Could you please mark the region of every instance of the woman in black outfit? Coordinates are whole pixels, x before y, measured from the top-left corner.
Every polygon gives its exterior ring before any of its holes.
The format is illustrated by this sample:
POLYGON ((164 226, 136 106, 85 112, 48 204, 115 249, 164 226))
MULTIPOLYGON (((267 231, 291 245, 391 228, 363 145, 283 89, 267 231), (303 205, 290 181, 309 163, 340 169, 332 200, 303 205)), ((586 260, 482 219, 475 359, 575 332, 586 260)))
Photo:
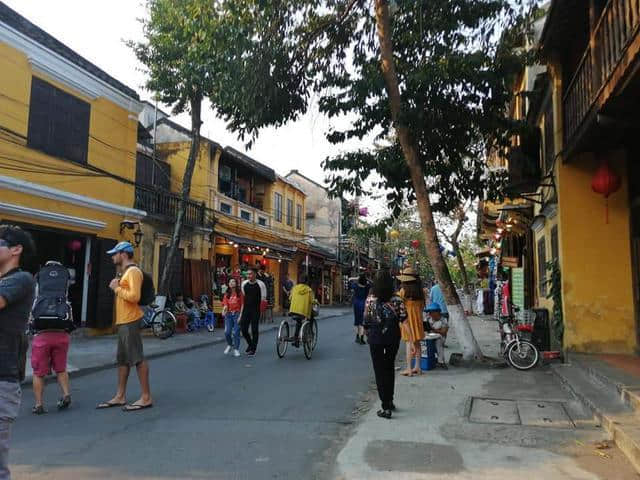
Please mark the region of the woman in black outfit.
POLYGON ((400 324, 408 319, 403 300, 399 297, 394 295, 394 280, 388 271, 380 271, 373 284, 372 294, 367 298, 364 315, 364 324, 367 334, 379 396, 382 403, 382 409, 376 413, 381 418, 391 418, 395 406, 393 402, 395 377, 395 360, 399 347, 401 337, 400 324))

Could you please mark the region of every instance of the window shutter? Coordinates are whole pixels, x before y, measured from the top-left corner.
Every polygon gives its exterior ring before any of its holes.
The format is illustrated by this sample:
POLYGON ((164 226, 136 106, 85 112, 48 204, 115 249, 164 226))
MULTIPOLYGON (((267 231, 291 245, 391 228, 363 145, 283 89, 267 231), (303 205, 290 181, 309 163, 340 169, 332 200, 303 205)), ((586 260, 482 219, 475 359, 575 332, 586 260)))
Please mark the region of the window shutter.
POLYGON ((538 242, 538 272, 539 290, 541 296, 546 296, 547 292, 546 277, 546 248, 545 239, 543 236, 538 242))

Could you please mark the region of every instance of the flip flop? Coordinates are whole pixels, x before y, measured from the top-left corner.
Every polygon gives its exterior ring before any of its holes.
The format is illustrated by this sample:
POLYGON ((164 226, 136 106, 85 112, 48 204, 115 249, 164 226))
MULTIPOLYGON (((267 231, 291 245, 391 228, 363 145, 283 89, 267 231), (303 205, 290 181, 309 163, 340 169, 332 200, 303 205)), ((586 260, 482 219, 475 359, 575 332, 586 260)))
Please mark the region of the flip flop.
POLYGON ((113 402, 105 402, 98 404, 95 409, 104 409, 116 407, 122 407, 126 405, 126 402, 117 403, 113 402))
POLYGON ((415 374, 411 371, 403 371, 399 373, 403 376, 410 377, 411 377, 415 374))
POLYGON ((122 410, 125 412, 137 411, 152 408, 153 404, 144 405, 134 404, 130 404, 123 407, 122 410))

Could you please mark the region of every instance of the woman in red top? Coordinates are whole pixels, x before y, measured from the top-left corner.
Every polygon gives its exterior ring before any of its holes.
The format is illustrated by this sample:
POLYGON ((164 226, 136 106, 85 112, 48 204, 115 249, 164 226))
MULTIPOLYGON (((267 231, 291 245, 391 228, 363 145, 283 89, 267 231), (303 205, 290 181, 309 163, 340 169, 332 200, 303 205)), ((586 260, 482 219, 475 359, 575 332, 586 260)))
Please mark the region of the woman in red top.
POLYGON ((240 342, 240 330, 239 319, 244 299, 240 288, 236 280, 232 278, 229 282, 227 291, 223 298, 223 307, 222 314, 225 320, 225 334, 227 345, 224 351, 225 355, 229 354, 233 348, 233 354, 236 358, 240 356, 239 348, 240 342))

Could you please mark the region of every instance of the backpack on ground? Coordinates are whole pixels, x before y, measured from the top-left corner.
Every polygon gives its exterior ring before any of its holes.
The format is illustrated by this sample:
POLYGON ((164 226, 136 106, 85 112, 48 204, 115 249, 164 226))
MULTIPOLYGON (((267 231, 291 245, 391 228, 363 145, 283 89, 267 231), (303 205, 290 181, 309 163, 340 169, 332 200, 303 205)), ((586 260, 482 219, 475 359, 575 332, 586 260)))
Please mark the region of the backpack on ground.
POLYGON ((136 265, 131 264, 126 269, 125 267, 125 271, 130 267, 134 266, 140 269, 143 275, 143 282, 142 282, 140 299, 138 303, 141 306, 148 306, 154 303, 156 295, 155 289, 151 275, 145 272, 136 265))
POLYGON ((32 326, 35 331, 50 330, 64 330, 70 332, 75 329, 71 305, 68 299, 68 290, 71 278, 68 269, 58 262, 50 261, 36 274, 36 297, 32 310, 32 326))

